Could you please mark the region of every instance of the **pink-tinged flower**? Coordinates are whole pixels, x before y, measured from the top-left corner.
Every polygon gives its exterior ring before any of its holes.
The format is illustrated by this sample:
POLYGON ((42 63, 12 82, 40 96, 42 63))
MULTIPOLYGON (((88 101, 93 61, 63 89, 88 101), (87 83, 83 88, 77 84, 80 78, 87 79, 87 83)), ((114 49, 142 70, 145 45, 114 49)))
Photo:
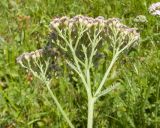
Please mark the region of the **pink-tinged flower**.
POLYGON ((25 60, 29 60, 30 58, 30 54, 28 53, 24 53, 23 57, 25 60))
POLYGON ((155 15, 160 16, 160 2, 156 2, 158 3, 153 3, 149 8, 149 13, 151 13, 151 15, 157 16, 155 15))
POLYGON ((159 15, 160 17, 160 10, 157 10, 151 14, 155 15, 159 15))
POLYGON ((42 57, 44 53, 44 49, 39 49, 35 51, 33 51, 29 53, 28 52, 24 53, 18 57, 16 59, 17 63, 21 63, 20 64, 25 60, 29 61, 29 60, 38 58, 42 57))

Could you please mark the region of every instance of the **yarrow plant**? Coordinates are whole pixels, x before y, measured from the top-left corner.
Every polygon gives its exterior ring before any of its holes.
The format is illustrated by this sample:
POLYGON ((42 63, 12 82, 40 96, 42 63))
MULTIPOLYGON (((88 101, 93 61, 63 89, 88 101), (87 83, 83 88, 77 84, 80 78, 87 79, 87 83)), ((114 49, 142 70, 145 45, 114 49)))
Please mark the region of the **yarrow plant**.
POLYGON ((152 3, 154 4, 150 5, 149 9, 149 13, 155 16, 160 16, 160 2, 156 2, 158 3, 152 3))
POLYGON ((150 5, 149 9, 148 9, 150 14, 156 17, 156 28, 158 36, 159 36, 159 28, 160 24, 159 20, 160 16, 160 2, 156 2, 158 3, 152 3, 154 4, 150 5))
MULTIPOLYGON (((94 106, 96 102, 101 97, 118 87, 117 82, 107 88, 105 84, 108 79, 112 69, 114 65, 123 52, 130 49, 130 47, 134 47, 140 37, 140 35, 135 28, 130 28, 120 22, 120 19, 117 18, 105 19, 101 16, 95 18, 84 16, 77 16, 70 18, 65 16, 58 18, 54 18, 50 24, 51 30, 51 40, 53 48, 57 48, 60 53, 64 56, 65 62, 79 77, 82 84, 86 91, 88 102, 88 113, 87 128, 92 128, 93 126, 94 106), (104 62, 106 66, 104 73, 100 76, 102 76, 100 81, 96 82, 94 80, 96 76, 93 74, 93 70, 98 70, 96 63, 100 58, 96 59, 98 54, 102 54, 107 57, 108 52, 112 53, 111 56, 112 56, 110 61, 108 57, 109 63, 104 62)), ((47 70, 49 66, 49 61, 45 61, 45 66, 41 63, 40 56, 42 59, 48 50, 42 49, 29 53, 25 53, 17 58, 17 62, 21 64, 22 67, 26 68, 32 72, 34 76, 43 81, 56 104, 58 108, 64 117, 71 128, 74 128, 74 126, 64 110, 62 108, 58 100, 51 90, 50 86, 51 80, 47 75, 47 70), (31 65, 38 65, 39 72, 34 71, 31 65)))

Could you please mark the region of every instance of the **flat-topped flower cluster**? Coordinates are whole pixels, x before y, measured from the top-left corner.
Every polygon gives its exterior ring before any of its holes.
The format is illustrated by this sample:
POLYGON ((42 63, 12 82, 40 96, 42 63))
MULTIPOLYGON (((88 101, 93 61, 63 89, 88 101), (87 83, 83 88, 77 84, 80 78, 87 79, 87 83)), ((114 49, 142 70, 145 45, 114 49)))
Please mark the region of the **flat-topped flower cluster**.
POLYGON ((149 9, 149 13, 151 13, 151 15, 158 16, 160 16, 160 2, 156 2, 158 3, 152 3, 154 4, 150 5, 149 9))
MULTIPOLYGON (((131 40, 136 41, 140 38, 140 35, 135 28, 130 28, 127 26, 121 23, 120 19, 116 18, 103 19, 105 18, 101 16, 95 18, 79 15, 72 18, 65 16, 59 18, 55 18, 51 21, 50 25, 52 34, 53 32, 56 37, 60 36, 60 33, 58 32, 62 32, 65 36, 64 31, 65 33, 67 31, 64 30, 68 30, 67 33, 68 32, 75 33, 70 35, 78 36, 77 35, 80 27, 83 28, 84 31, 82 32, 93 32, 89 34, 92 34, 92 36, 95 30, 96 30, 100 32, 103 39, 104 39, 105 41, 106 37, 113 36, 113 30, 117 31, 123 40, 126 40, 121 42, 122 44, 123 42, 122 46, 126 45, 126 41, 127 43, 129 39, 133 39, 131 40)), ((20 63, 25 60, 29 60, 38 58, 43 56, 48 51, 44 48, 28 53, 29 52, 24 53, 21 55, 16 59, 18 63, 20 63)))
POLYGON ((105 35, 109 35, 109 31, 110 27, 112 27, 114 28, 125 35, 132 36, 136 39, 138 40, 140 36, 136 29, 134 28, 130 28, 123 24, 121 22, 119 18, 114 18, 104 19, 104 17, 100 16, 99 16, 96 18, 89 17, 80 15, 76 16, 72 18, 70 18, 66 16, 65 16, 58 18, 54 18, 50 24, 52 30, 55 31, 56 31, 57 28, 62 29, 68 28, 74 30, 72 31, 76 31, 78 26, 78 25, 82 25, 87 28, 90 29, 94 27, 99 27, 104 30, 102 31, 105 32, 105 35))
POLYGON ((44 53, 44 49, 38 49, 38 50, 30 52, 31 53, 27 52, 23 53, 23 54, 16 58, 17 63, 21 63, 23 62, 21 61, 34 59, 42 57, 44 53))

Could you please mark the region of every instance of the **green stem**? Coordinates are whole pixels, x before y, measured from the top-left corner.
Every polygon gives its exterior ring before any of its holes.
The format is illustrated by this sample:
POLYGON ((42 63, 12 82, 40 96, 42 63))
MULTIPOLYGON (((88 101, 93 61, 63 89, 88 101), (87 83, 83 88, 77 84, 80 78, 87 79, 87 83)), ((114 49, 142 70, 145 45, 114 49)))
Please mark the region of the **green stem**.
POLYGON ((87 128, 93 128, 93 119, 94 111, 94 107, 95 99, 93 97, 89 97, 88 100, 88 115, 87 128))
POLYGON ((55 96, 51 90, 49 86, 50 82, 48 81, 46 81, 45 84, 46 85, 49 92, 52 98, 60 111, 65 119, 66 119, 67 122, 71 128, 75 128, 74 127, 70 120, 63 109, 58 101, 58 100, 55 96))
POLYGON ((102 80, 97 90, 96 91, 94 96, 97 96, 100 92, 109 74, 113 66, 117 59, 119 54, 117 52, 113 57, 113 58, 109 66, 106 71, 102 80))
POLYGON ((156 122, 155 126, 156 124, 156 128, 158 128, 158 123, 157 118, 159 117, 157 117, 159 105, 158 103, 159 97, 159 90, 160 84, 158 84, 157 87, 157 91, 156 104, 157 104, 156 107, 155 112, 156 118, 156 122))
POLYGON ((38 75, 37 72, 36 72, 33 70, 32 69, 29 60, 28 63, 29 68, 26 69, 29 69, 33 74, 33 75, 43 82, 44 82, 44 83, 46 86, 52 98, 60 111, 67 122, 71 128, 75 128, 74 127, 70 120, 63 109, 55 95, 53 93, 49 85, 50 85, 50 80, 48 80, 46 76, 46 72, 48 69, 49 63, 49 59, 46 63, 45 61, 46 67, 45 65, 45 70, 43 70, 43 67, 41 63, 39 64, 36 60, 35 62, 39 69, 41 73, 38 75))

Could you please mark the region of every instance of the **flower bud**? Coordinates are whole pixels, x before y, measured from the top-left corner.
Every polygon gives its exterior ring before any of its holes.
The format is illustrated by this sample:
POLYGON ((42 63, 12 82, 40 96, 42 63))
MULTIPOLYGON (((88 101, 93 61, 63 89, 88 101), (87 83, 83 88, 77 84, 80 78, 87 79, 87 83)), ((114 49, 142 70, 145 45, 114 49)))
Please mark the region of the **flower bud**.
POLYGON ((18 57, 17 56, 16 61, 19 65, 20 64, 22 63, 22 59, 23 55, 22 55, 18 57))
POLYGON ((94 26, 97 26, 98 25, 98 21, 96 20, 94 20, 93 23, 94 26))
POLYGON ((64 16, 60 18, 60 22, 63 23, 70 18, 66 17, 68 16, 64 16))
POLYGON ((51 23, 50 23, 53 28, 55 28, 59 27, 60 23, 61 23, 59 18, 54 19, 51 23))
POLYGON ((87 26, 88 22, 88 20, 87 19, 83 19, 83 24, 87 26))
POLYGON ((69 29, 71 29, 73 27, 74 23, 73 21, 69 21, 68 24, 69 29))
POLYGON ((36 57, 35 52, 31 52, 30 55, 32 59, 36 59, 36 57))
POLYGON ((87 28, 93 27, 91 26, 94 25, 90 22, 88 22, 87 26, 86 24, 87 28))
POLYGON ((36 50, 35 53, 36 58, 42 57, 41 56, 39 50, 36 50))
POLYGON ((30 54, 28 53, 24 53, 24 54, 23 58, 28 61, 29 59, 30 61, 30 54))

